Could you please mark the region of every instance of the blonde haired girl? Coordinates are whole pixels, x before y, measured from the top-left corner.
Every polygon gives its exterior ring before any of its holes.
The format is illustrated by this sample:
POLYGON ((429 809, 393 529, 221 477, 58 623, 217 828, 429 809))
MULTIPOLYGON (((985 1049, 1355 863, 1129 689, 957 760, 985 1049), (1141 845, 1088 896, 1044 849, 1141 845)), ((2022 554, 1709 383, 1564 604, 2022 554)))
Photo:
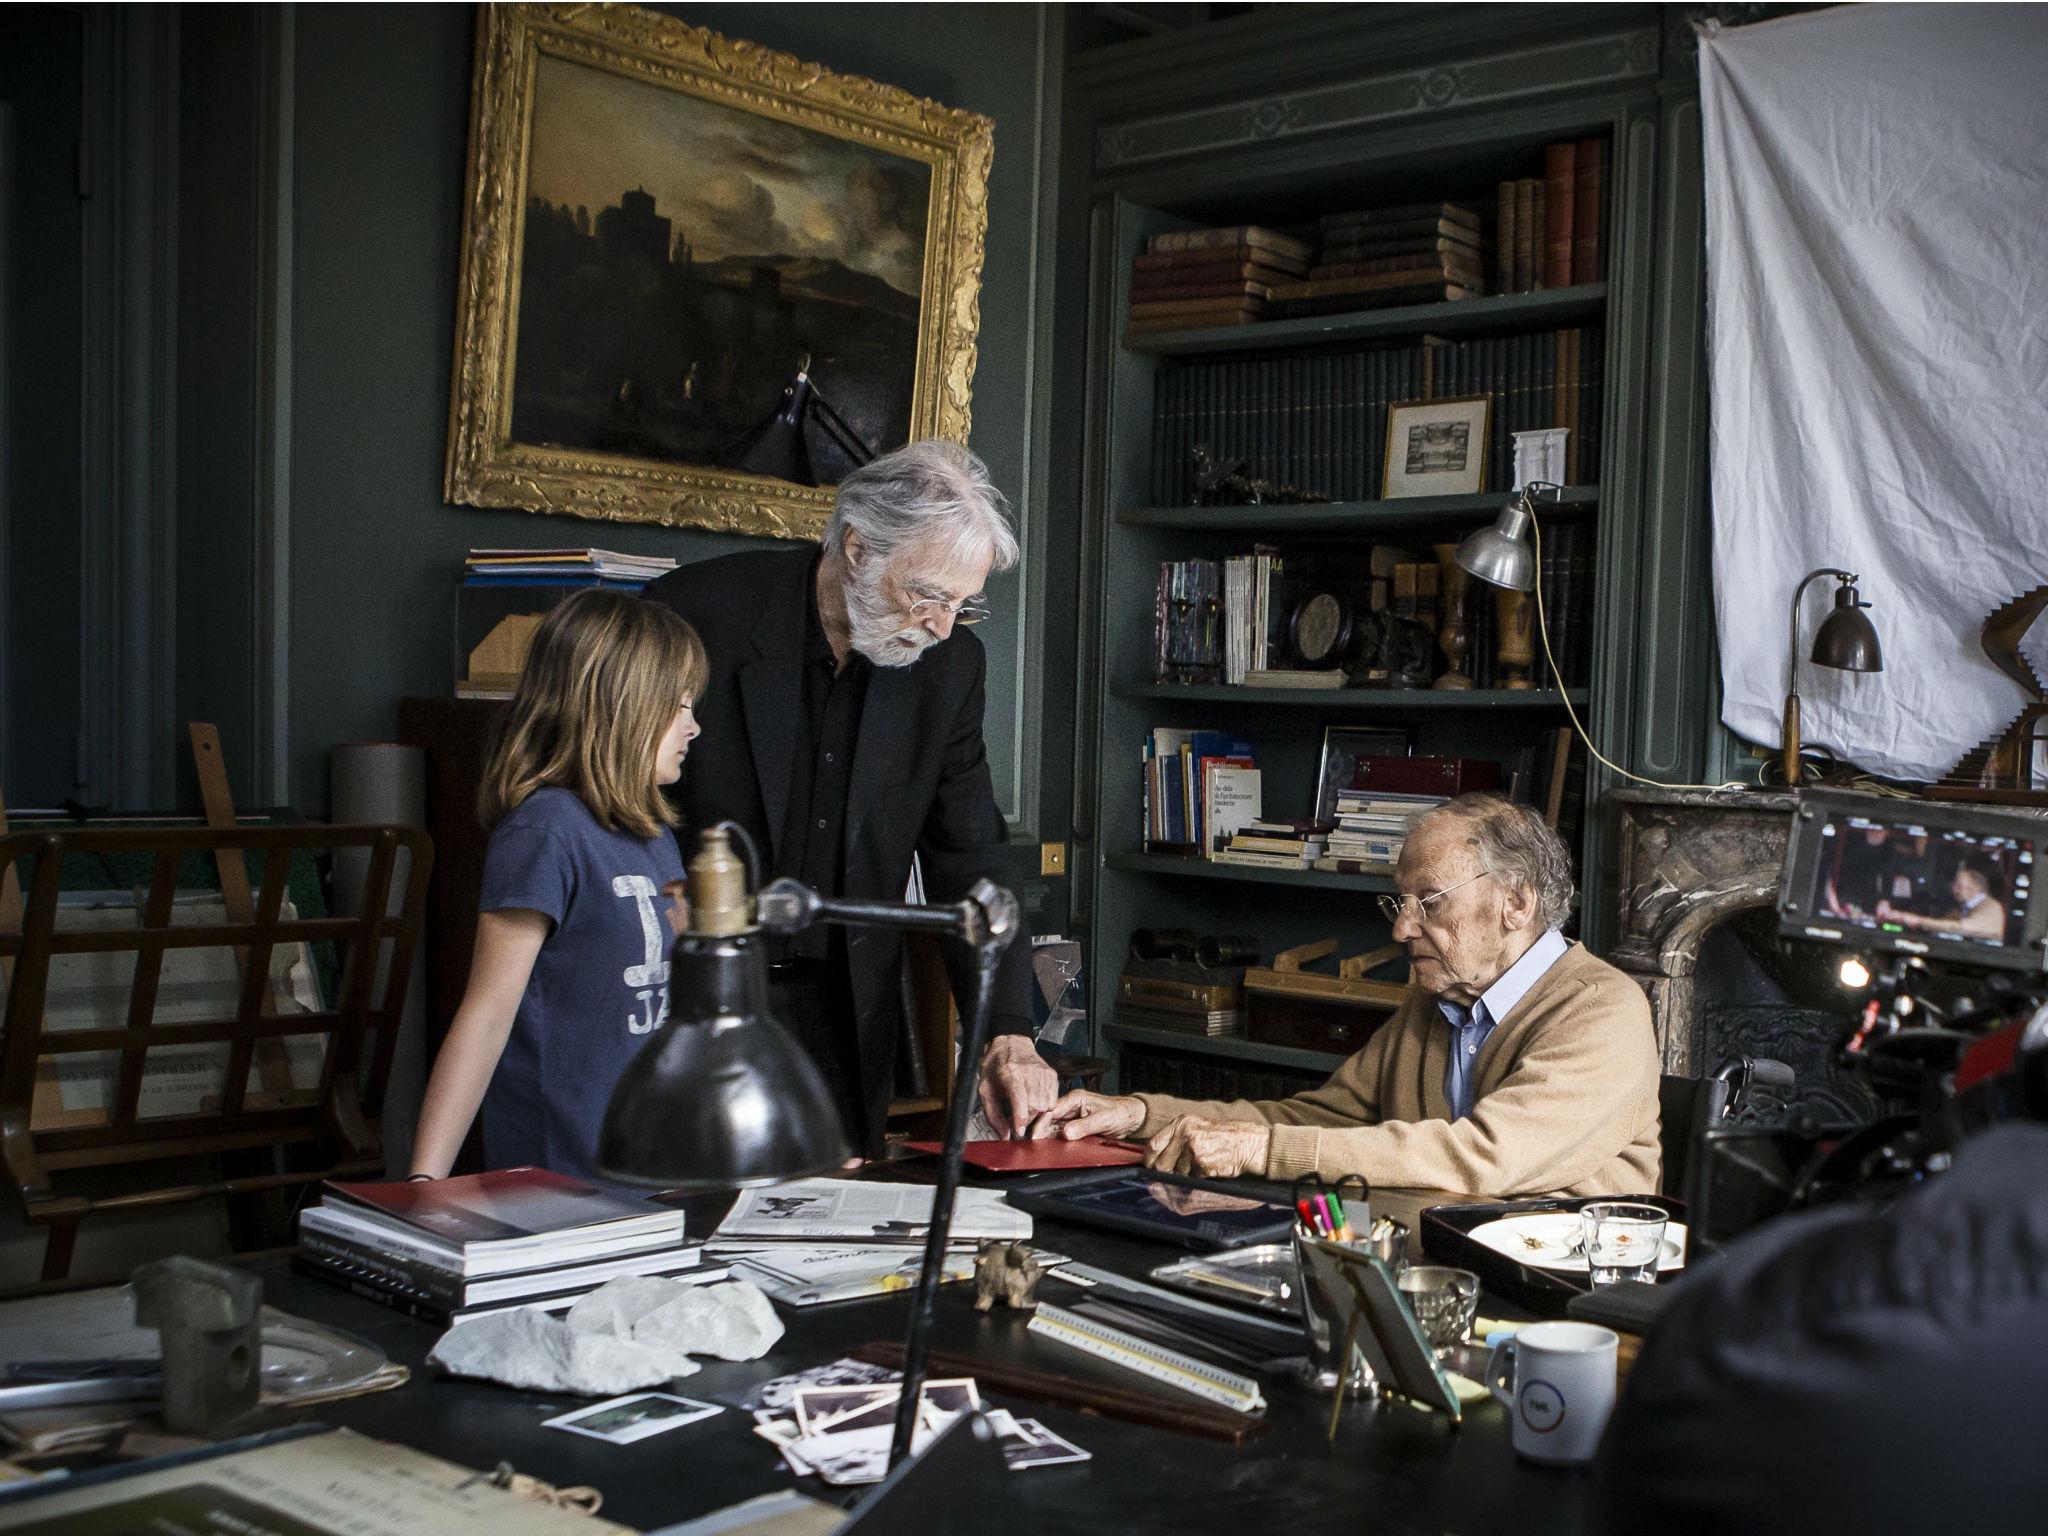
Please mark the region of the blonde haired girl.
POLYGON ((481 1106, 486 1165, 495 1168, 529 1164, 591 1178, 598 1128, 613 1085, 625 1064, 667 1015, 668 887, 684 877, 662 786, 676 782, 697 727, 692 710, 709 670, 695 630, 667 607, 602 589, 580 592, 553 610, 537 631, 517 691, 493 745, 479 795, 479 814, 490 832, 471 975, 426 1089, 413 1154, 413 1178, 445 1176, 481 1106))

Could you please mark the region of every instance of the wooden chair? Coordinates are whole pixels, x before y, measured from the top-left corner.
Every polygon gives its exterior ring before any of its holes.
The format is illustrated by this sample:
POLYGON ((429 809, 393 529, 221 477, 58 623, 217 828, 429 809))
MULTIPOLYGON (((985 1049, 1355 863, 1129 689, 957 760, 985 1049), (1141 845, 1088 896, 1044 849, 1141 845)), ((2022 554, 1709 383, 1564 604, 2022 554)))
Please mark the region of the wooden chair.
POLYGON ((432 854, 425 832, 403 826, 309 827, 43 830, 0 836, 0 884, 26 892, 19 932, 0 924, 0 972, 6 975, 5 1033, 0 1035, 0 1162, 29 1222, 50 1227, 42 1271, 45 1281, 68 1277, 79 1222, 96 1212, 157 1206, 380 1172, 383 1159, 373 1122, 382 1098, 424 908, 432 854), (153 872, 137 926, 116 931, 58 929, 60 876, 67 856, 148 855, 153 872), (52 957, 111 952, 135 955, 125 1024, 48 1030, 44 1019, 52 957), (159 982, 168 950, 228 947, 237 953, 241 986, 233 1019, 157 1023, 159 982), (180 861, 191 855, 261 858, 263 875, 248 921, 173 925, 180 861), (369 865, 361 915, 283 919, 281 912, 293 855, 366 848, 369 865), (152 1049, 225 1043, 228 1053, 217 1093, 194 1100, 194 1113, 138 1114, 152 1049), (282 946, 334 944, 338 982, 332 1005, 303 1013, 270 1009, 273 952, 282 946), (187 1156, 297 1146, 316 1148, 318 1167, 152 1186, 149 1165, 187 1156), (117 1054, 103 1111, 66 1113, 57 1099, 57 1064, 85 1053, 117 1054), (61 1193, 53 1177, 70 1169, 129 1168, 135 1186, 110 1194, 61 1193), (298 1092, 287 1070, 279 1089, 287 1039, 320 1036, 318 1083, 298 1092), (400 849, 410 853, 401 902, 387 915, 400 849))

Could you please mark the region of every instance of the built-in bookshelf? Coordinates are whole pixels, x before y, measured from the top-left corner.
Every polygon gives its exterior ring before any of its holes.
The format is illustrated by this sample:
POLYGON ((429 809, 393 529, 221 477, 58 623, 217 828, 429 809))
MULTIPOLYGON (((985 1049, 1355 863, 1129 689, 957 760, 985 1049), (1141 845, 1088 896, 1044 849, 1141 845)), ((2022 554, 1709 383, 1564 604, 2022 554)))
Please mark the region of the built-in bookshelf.
MULTIPOLYGON (((1256 742, 1265 816, 1308 819, 1318 794, 1326 729, 1386 726, 1404 729, 1416 755, 1493 761, 1534 800, 1571 708, 1597 718, 1617 667, 1601 633, 1616 600, 1643 416, 1622 394, 1645 348, 1636 262, 1609 257, 1644 237, 1650 211, 1631 177, 1643 148, 1618 132, 1626 115, 1613 99, 1585 107, 1537 92, 1527 103, 1352 134, 1316 155, 1297 143, 1108 178, 1094 211, 1086 551, 1097 570, 1084 701, 1093 776, 1083 910, 1090 941, 1091 1005, 1105 1053, 1143 1065, 1124 1086, 1160 1087, 1180 1077, 1225 1096, 1327 1072, 1342 1057, 1238 1036, 1200 1036, 1117 1020, 1117 987, 1132 932, 1144 927, 1254 937, 1262 956, 1328 937, 1348 956, 1384 946, 1389 932, 1373 898, 1394 889, 1387 874, 1225 864, 1148 844, 1143 743, 1155 728, 1224 732, 1256 742), (1412 551, 1417 566, 1494 518, 1510 499, 1513 430, 1571 424, 1575 482, 1538 507, 1547 546, 1577 560, 1552 628, 1577 631, 1569 686, 1365 686, 1362 666, 1339 688, 1260 686, 1162 676, 1154 630, 1161 565, 1271 553, 1313 585, 1384 544, 1412 551), (1289 265, 1268 295, 1303 294, 1301 274, 1318 272, 1317 233, 1337 211, 1441 203, 1473 231, 1471 264, 1424 274, 1457 298, 1291 315, 1279 299, 1224 297, 1231 322, 1172 325, 1156 253, 1202 244, 1202 230, 1274 229, 1279 257, 1245 244, 1248 273, 1269 259, 1289 265), (1537 291, 1500 291, 1492 235, 1513 186, 1555 172, 1557 145, 1600 146, 1599 255, 1537 291), (1421 496, 1382 495, 1391 404, 1487 396, 1487 458, 1476 490, 1421 496), (1203 505, 1185 456, 1197 443, 1239 461, 1245 477, 1333 499, 1236 504, 1211 492, 1203 505)), ((1577 756, 1559 794, 1587 901, 1600 900, 1589 778, 1577 756)), ((1492 591, 1475 583, 1463 598, 1473 631, 1492 591)), ((1362 612, 1372 600, 1361 579, 1347 595, 1362 612)))

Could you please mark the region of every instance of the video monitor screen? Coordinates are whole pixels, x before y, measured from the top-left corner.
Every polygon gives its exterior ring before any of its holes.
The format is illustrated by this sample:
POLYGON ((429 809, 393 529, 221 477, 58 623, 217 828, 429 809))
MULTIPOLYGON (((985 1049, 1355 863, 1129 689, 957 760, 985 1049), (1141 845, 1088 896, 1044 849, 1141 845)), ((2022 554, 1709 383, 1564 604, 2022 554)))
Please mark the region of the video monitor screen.
POLYGON ((1874 947, 1932 954, 1944 953, 1992 963, 1996 951, 2017 951, 2028 942, 2034 850, 2032 827, 1984 816, 1899 811, 1861 796, 1862 806, 1813 805, 1803 815, 1789 863, 1784 915, 1809 936, 1851 939, 1861 932, 1874 947))

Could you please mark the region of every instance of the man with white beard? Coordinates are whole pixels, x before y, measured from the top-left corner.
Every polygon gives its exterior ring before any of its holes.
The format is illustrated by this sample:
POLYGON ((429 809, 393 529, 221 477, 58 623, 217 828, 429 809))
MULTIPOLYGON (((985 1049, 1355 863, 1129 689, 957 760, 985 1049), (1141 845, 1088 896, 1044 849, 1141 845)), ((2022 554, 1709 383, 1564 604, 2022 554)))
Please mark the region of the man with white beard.
MULTIPOLYGON (((977 457, 955 444, 925 440, 880 457, 843 480, 820 546, 756 550, 684 566, 645 589, 695 626, 709 653, 710 677, 694 708, 701 732, 676 791, 686 863, 701 829, 729 819, 748 829, 767 864, 765 878, 791 876, 827 894, 888 901, 902 897, 915 852, 930 901, 954 902, 993 867, 990 850, 1004 838, 983 747, 985 653, 967 628, 986 613, 982 590, 989 573, 1015 565, 1019 550, 1004 500, 977 457)), ((772 1003, 825 1071, 856 1150, 879 1152, 904 1019, 898 933, 829 926, 780 942, 769 952, 772 1003)), ((1058 1083, 1031 1043, 1030 945, 1018 941, 1007 951, 997 983, 981 1088, 983 1108, 1000 1134, 1016 1135, 1055 1099, 1058 1083)))

